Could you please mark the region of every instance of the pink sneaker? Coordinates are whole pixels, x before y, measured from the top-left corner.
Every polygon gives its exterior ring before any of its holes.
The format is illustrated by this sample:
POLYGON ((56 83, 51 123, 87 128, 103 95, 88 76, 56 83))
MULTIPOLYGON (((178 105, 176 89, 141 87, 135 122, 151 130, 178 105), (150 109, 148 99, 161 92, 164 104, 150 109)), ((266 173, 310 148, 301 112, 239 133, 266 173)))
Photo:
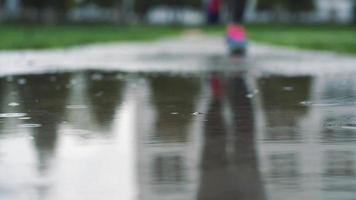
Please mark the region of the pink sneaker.
POLYGON ((244 27, 238 25, 232 24, 227 27, 227 31, 226 40, 228 48, 230 53, 235 54, 244 54, 246 51, 248 45, 246 33, 244 27))

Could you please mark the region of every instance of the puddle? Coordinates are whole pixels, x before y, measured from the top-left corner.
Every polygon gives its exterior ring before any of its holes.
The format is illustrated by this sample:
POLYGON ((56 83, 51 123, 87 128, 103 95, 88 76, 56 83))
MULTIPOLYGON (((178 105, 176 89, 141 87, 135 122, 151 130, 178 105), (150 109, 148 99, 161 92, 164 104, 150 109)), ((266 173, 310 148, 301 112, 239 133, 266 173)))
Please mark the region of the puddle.
POLYGON ((356 195, 355 191, 348 189, 354 185, 353 174, 356 170, 355 148, 356 140, 356 110, 352 102, 356 102, 351 90, 334 87, 330 82, 342 82, 344 87, 354 87, 349 76, 333 76, 335 80, 323 77, 305 75, 285 76, 238 72, 234 73, 204 72, 189 74, 161 73, 125 73, 113 71, 78 71, 53 74, 21 75, 0 78, 0 94, 3 98, 14 93, 11 100, 0 98, 0 188, 10 188, 6 191, 0 189, 0 195, 16 200, 24 196, 29 199, 98 199, 139 199, 154 200, 158 198, 199 200, 244 198, 251 200, 288 200, 304 198, 320 200, 329 195, 342 199, 351 199, 356 195), (43 179, 52 181, 42 183, 45 190, 28 188, 23 186, 43 179), (327 192, 319 185, 337 189, 327 192), (14 114, 8 111, 15 109, 14 114))

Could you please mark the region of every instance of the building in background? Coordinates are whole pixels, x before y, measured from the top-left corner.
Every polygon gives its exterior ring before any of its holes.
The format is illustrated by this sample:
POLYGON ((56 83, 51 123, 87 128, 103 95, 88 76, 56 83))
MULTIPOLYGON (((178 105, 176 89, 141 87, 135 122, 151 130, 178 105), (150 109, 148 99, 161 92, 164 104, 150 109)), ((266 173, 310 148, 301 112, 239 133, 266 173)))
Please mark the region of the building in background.
POLYGON ((353 21, 354 9, 355 0, 315 0, 316 2, 316 14, 317 18, 316 19, 322 22, 330 22, 345 23, 349 23, 353 21))
POLYGON ((1 2, 0 3, 1 4, 2 2, 2 5, 0 5, 0 15, 0 20, 5 20, 11 18, 9 19, 17 18, 20 16, 21 12, 21 0, 5 0, 1 2))
MULTIPOLYGON (((247 11, 247 20, 250 22, 260 22, 265 23, 276 22, 289 22, 312 23, 331 23, 348 24, 354 21, 356 1, 352 0, 309 0, 313 2, 313 8, 308 10, 303 10, 303 6, 299 6, 296 4, 290 4, 286 3, 285 4, 286 0, 277 0, 273 5, 267 0, 249 0, 249 5, 247 11)), ((307 9, 310 6, 306 6, 307 9)))
MULTIPOLYGON (((31 4, 31 1, 17 0, 4 0, 0 2, 0 18, 3 21, 17 19, 26 19, 26 21, 37 18, 43 21, 49 21, 51 10, 53 15, 64 12, 56 18, 61 18, 66 17, 67 21, 78 22, 88 21, 95 22, 120 22, 124 21, 128 23, 143 21, 155 24, 175 24, 196 25, 204 23, 204 16, 206 11, 204 5, 205 0, 199 1, 196 0, 192 1, 179 0, 173 2, 167 1, 152 0, 148 5, 147 1, 140 0, 112 1, 108 3, 104 3, 100 1, 81 1, 75 0, 60 4, 65 4, 64 10, 57 6, 44 1, 40 4, 31 4)), ((355 11, 356 5, 355 0, 305 0, 296 2, 292 0, 276 0, 272 2, 268 0, 249 0, 246 15, 247 21, 261 23, 280 22, 291 23, 289 22, 310 23, 330 23, 348 24, 355 21, 355 11)), ((226 7, 222 6, 221 17, 222 21, 227 21, 228 16, 226 7)))

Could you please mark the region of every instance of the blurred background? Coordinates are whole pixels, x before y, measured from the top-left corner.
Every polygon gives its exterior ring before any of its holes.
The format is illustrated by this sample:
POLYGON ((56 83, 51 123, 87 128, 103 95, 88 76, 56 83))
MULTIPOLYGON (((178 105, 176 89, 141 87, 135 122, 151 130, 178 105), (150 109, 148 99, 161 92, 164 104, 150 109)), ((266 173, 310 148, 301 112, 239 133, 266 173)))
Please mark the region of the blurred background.
MULTIPOLYGON (((225 33, 225 25, 230 19, 227 6, 229 0, 89 0, 0 0, 0 49, 6 50, 11 49, 24 49, 57 48, 101 42, 134 41, 147 41, 180 35, 187 32, 221 35, 225 33)), ((356 42, 355 38, 356 26, 356 0, 248 0, 245 12, 245 22, 249 37, 252 41, 315 50, 330 50, 336 52, 356 54, 356 42)))
POLYGON ((356 0, 248 0, 245 16, 245 24, 250 44, 247 57, 228 57, 223 40, 229 17, 227 0, 0 0, 0 200, 78 200, 82 199, 169 200, 173 199, 192 200, 237 200, 294 200, 299 199, 326 200, 355 200, 356 192, 356 82, 356 0), (302 51, 272 46, 278 45, 319 51, 302 51), (216 17, 210 18, 212 10, 217 10, 216 17), (77 45, 100 44, 77 48, 77 45))
MULTIPOLYGON (((0 19, 2 23, 15 22, 28 22, 46 24, 89 22, 103 23, 132 24, 145 22, 151 24, 172 24, 197 25, 206 23, 205 17, 207 10, 207 6, 211 0, 174 0, 170 1, 162 0, 0 0, 0 19)), ((262 23, 297 23, 332 23, 349 24, 354 23, 356 19, 355 14, 356 5, 355 0, 301 0, 297 1, 293 0, 249 0, 246 18, 247 22, 262 23)), ((228 19, 224 0, 218 0, 221 4, 220 22, 224 22, 228 19)))

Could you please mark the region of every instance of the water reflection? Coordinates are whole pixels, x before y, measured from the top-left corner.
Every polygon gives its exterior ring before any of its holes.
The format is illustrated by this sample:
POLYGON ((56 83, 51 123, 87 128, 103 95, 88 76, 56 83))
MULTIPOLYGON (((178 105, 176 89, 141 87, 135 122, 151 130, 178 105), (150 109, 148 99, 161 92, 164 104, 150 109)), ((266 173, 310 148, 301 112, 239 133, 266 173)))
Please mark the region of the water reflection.
MULTIPOLYGON (((0 96, 3 97, 4 97, 6 92, 5 90, 6 88, 5 89, 6 85, 5 86, 6 82, 5 78, 0 78, 0 96)), ((5 99, 1 98, 0 99, 0 113, 4 113, 3 107, 5 106, 2 106, 4 102, 2 101, 5 99)), ((3 127, 2 127, 4 122, 4 121, 5 120, 0 118, 0 129, 3 129, 3 127)), ((0 133, 1 135, 2 130, 0 133)))
POLYGON ((88 85, 88 97, 96 122, 99 126, 99 127, 108 129, 111 126, 117 106, 119 106, 121 102, 122 98, 122 81, 117 78, 119 74, 112 72, 107 72, 103 73, 99 72, 92 72, 87 74, 87 79, 86 81, 88 85))
POLYGON ((197 199, 201 200, 216 199, 308 199, 351 199, 355 196, 356 186, 355 128, 354 92, 351 88, 354 82, 351 76, 334 77, 316 76, 266 76, 248 71, 237 73, 206 73, 189 75, 155 74, 125 74, 117 72, 79 71, 80 72, 37 75, 27 75, 0 78, 0 187, 0 199, 117 199, 197 199), (319 106, 326 101, 331 100, 340 104, 319 106))
POLYGON ((355 195, 354 166, 355 159, 353 155, 356 149, 353 147, 354 139, 353 127, 354 111, 353 106, 354 98, 349 86, 353 82, 351 76, 335 76, 331 77, 325 76, 310 77, 306 76, 288 77, 277 77, 256 77, 261 92, 260 103, 256 113, 259 129, 257 133, 260 158, 260 168, 262 172, 268 199, 290 199, 300 198, 317 199, 351 199, 355 195), (335 80, 340 81, 337 85, 335 80), (304 102, 311 102, 310 104, 304 102))
POLYGON ((38 165, 40 173, 45 173, 50 164, 50 161, 55 158, 55 150, 57 142, 59 125, 64 121, 65 113, 65 107, 69 91, 69 88, 65 87, 70 82, 70 74, 60 74, 56 75, 45 76, 41 75, 25 76, 14 77, 15 80, 26 80, 26 84, 22 84, 18 85, 19 98, 21 99, 21 109, 23 113, 27 113, 30 118, 26 121, 27 125, 34 125, 32 126, 23 126, 31 128, 35 148, 38 155, 38 165))
POLYGON ((150 78, 152 94, 152 103, 157 113, 156 130, 154 136, 158 141, 166 143, 169 142, 187 142, 187 130, 192 119, 192 115, 195 111, 195 101, 200 92, 199 83, 199 79, 188 77, 155 76, 150 78))
POLYGON ((262 78, 258 80, 258 84, 261 91, 261 96, 266 117, 266 125, 268 130, 265 139, 273 141, 280 140, 296 141, 301 139, 302 135, 300 133, 300 127, 298 123, 306 113, 308 108, 299 103, 303 101, 307 101, 310 97, 311 77, 279 77, 274 77, 262 78))
POLYGON ((208 110, 204 129, 205 143, 203 146, 200 187, 198 195, 198 199, 202 200, 215 199, 250 199, 252 200, 265 199, 263 187, 258 169, 257 158, 255 147, 254 132, 254 123, 252 105, 250 101, 246 96, 248 92, 243 76, 239 75, 230 77, 224 80, 220 75, 216 74, 211 77, 211 85, 213 97, 211 104, 208 110), (226 105, 228 101, 232 107, 228 110, 223 109, 226 105), (227 124, 227 116, 231 116, 231 124, 227 124), (224 90, 222 81, 225 81, 227 90, 224 90), (231 112, 230 115, 223 112, 231 112))

